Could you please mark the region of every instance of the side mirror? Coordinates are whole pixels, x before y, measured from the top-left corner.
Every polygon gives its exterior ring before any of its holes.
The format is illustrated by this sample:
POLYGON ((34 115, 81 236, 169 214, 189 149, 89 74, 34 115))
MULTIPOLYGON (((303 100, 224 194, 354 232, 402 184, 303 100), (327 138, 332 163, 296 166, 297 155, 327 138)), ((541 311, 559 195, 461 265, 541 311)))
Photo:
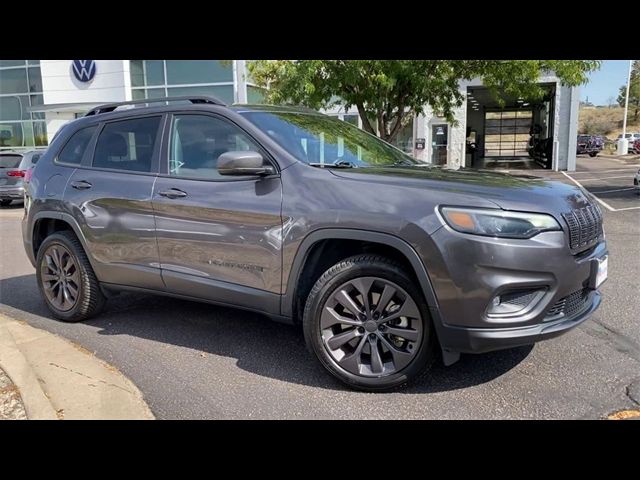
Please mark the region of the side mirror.
POLYGON ((246 176, 265 175, 270 175, 275 173, 274 167, 265 163, 263 157, 260 153, 253 151, 230 151, 222 154, 218 157, 217 168, 220 175, 246 176))

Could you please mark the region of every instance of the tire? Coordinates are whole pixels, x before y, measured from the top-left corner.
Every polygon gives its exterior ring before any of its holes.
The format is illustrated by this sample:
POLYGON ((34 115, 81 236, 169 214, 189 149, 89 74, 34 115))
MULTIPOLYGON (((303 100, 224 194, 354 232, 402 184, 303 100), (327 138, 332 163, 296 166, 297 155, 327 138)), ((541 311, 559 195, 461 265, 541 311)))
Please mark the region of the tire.
POLYGON ((12 200, 10 199, 2 199, 4 200, 0 200, 0 206, 4 207, 9 206, 12 202, 12 200))
POLYGON ((598 154, 598 152, 590 152, 589 154, 590 158, 591 156, 592 158, 597 156, 598 154))
POLYGON ((38 251, 36 261, 36 275, 39 289, 45 302, 55 318, 67 322, 77 322, 85 320, 99 313, 105 304, 106 299, 102 292, 98 281, 81 244, 75 235, 68 231, 62 231, 48 236, 43 242, 38 251), (63 270, 69 268, 68 275, 65 280, 65 288, 74 302, 68 301, 64 291, 60 294, 61 289, 60 282, 52 279, 55 275, 54 260, 54 251, 58 253, 58 263, 62 262, 63 270), (50 288, 57 283, 58 288, 50 288), (71 292, 76 291, 75 298, 71 292), (70 267, 68 260, 73 261, 70 267))
POLYGON ((437 345, 431 317, 422 293, 399 264, 387 258, 376 255, 364 254, 345 259, 328 269, 315 283, 306 301, 303 317, 303 330, 307 347, 333 376, 352 388, 370 392, 397 389, 420 377, 428 371, 433 364, 437 345), (355 296, 357 306, 361 311, 369 310, 369 315, 361 317, 360 321, 344 307, 345 302, 337 303, 347 289, 355 296), (376 313, 387 286, 395 292, 386 306, 382 305, 382 315, 377 320, 376 313), (364 296, 357 296, 361 291, 367 291, 368 309, 364 308, 364 296), (330 312, 340 312, 338 322, 330 312), (352 324, 346 325, 342 322, 347 317, 352 324), (343 345, 343 340, 350 336, 354 337, 343 345), (344 345, 334 350, 328 346, 344 345), (401 310, 406 316, 396 317, 401 310), (374 348, 378 354, 374 362, 374 348), (397 337, 398 332, 407 338, 397 337), (381 326, 375 327, 376 322, 381 322, 381 326))

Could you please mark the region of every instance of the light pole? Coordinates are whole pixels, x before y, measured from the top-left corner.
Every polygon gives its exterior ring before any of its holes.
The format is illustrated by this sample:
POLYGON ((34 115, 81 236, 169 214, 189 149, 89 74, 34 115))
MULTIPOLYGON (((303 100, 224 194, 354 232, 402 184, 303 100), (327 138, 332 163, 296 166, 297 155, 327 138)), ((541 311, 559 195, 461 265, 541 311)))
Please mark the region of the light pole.
POLYGON ((627 123, 628 107, 630 86, 632 66, 632 60, 630 60, 629 63, 628 77, 626 87, 625 107, 624 110, 623 125, 622 136, 618 145, 618 149, 617 153, 620 155, 626 155, 628 152, 628 142, 626 138, 626 127, 627 123))

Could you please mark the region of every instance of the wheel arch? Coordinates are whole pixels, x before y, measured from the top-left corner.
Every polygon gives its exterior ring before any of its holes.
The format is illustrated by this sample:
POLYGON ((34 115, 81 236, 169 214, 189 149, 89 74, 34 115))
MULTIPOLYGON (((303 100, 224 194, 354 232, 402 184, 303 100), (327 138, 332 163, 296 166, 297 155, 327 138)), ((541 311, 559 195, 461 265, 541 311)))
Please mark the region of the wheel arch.
POLYGON ((283 295, 281 303, 281 315, 288 317, 294 317, 300 313, 297 304, 302 277, 317 246, 325 241, 365 242, 367 244, 379 245, 387 249, 392 249, 401 261, 411 268, 411 273, 418 281, 423 292, 428 306, 432 311, 437 309, 437 300, 427 271, 421 259, 413 247, 402 239, 390 234, 365 230, 351 229, 328 229, 317 230, 307 235, 298 247, 288 278, 286 291, 283 295))
POLYGON ((81 244, 93 269, 95 270, 95 263, 90 252, 87 247, 85 239, 77 222, 72 215, 63 212, 47 211, 41 211, 35 215, 32 222, 33 226, 30 234, 31 242, 31 247, 34 260, 37 258, 38 251, 40 246, 46 237, 56 232, 65 230, 73 232, 81 244))

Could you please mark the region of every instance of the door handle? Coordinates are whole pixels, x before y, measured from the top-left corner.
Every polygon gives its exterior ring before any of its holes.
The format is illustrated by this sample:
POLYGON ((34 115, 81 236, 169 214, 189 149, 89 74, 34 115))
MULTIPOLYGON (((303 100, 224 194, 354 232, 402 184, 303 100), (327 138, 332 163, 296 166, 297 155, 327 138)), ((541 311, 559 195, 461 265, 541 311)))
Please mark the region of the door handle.
POLYGON ((82 180, 84 181, 75 181, 71 182, 71 184, 72 188, 80 190, 88 189, 92 187, 92 183, 82 180))
POLYGON ((171 189, 157 193, 161 196, 163 196, 172 199, 179 198, 183 198, 189 195, 185 192, 179 189, 175 188, 171 188, 171 189))

